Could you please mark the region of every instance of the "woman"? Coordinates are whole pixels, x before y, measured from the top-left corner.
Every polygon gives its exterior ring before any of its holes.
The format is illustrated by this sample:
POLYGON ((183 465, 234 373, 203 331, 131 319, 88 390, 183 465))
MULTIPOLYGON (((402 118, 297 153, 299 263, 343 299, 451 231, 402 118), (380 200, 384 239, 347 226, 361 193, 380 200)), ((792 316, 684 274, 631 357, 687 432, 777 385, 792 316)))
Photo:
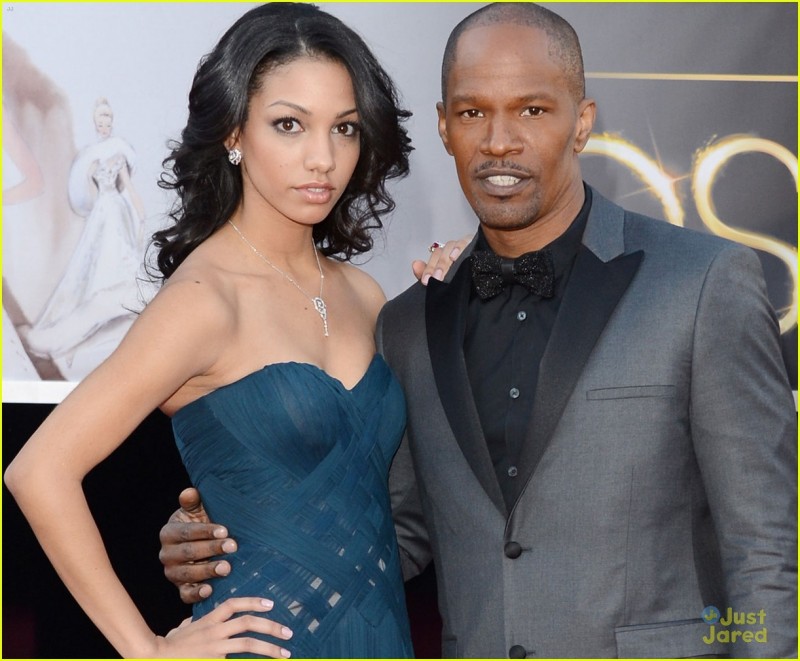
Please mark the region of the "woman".
POLYGON ((54 411, 10 465, 4 477, 55 567, 86 612, 123 657, 217 657, 242 653, 279 657, 404 657, 412 654, 386 483, 388 466, 404 427, 404 402, 400 388, 373 345, 374 322, 385 297, 368 275, 341 261, 372 247, 369 232, 393 206, 384 181, 407 173, 410 147, 392 84, 360 38, 338 20, 311 5, 277 3, 256 7, 232 26, 198 68, 190 94, 189 121, 169 160, 174 175, 162 183, 179 194, 172 227, 154 235, 164 286, 134 324, 119 348, 54 411), (195 609, 195 619, 160 637, 150 630, 111 568, 81 488, 83 475, 113 451, 156 405, 172 417, 177 443, 190 474, 216 519, 228 521, 239 542, 235 576, 214 591, 228 599, 195 609), (248 507, 255 494, 259 509, 248 507))
POLYGON ((142 234, 145 215, 141 200, 130 179, 136 157, 132 147, 123 139, 113 134, 113 111, 105 97, 95 102, 93 117, 97 140, 83 149, 76 157, 70 170, 69 195, 72 209, 87 220, 65 271, 36 321, 23 337, 32 355, 57 361, 66 376, 74 380, 81 379, 89 370, 85 363, 96 366, 120 340, 136 316, 132 311, 140 306, 136 275, 143 257, 142 234), (76 361, 75 352, 80 350, 88 356, 76 361))

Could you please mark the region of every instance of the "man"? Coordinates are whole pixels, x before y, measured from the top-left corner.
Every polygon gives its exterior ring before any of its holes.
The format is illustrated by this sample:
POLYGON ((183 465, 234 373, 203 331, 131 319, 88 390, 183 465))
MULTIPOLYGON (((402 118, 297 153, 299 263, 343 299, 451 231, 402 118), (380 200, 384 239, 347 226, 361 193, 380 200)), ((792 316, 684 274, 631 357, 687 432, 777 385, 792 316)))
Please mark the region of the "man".
MULTIPOLYGON (((438 129, 446 149, 454 157, 462 190, 481 221, 477 238, 443 282, 415 285, 384 307, 377 334, 379 347, 403 383, 408 402, 408 440, 394 460, 391 483, 398 536, 409 577, 433 559, 436 564, 445 657, 680 657, 706 655, 796 657, 796 417, 778 346, 778 332, 756 256, 741 246, 627 212, 582 183, 578 158, 594 126, 595 102, 585 98, 580 44, 570 25, 550 11, 529 3, 500 3, 475 11, 453 30, 444 55, 438 129)), ((214 564, 175 568, 175 557, 188 551, 199 559, 220 550, 222 539, 196 547, 173 545, 179 535, 204 535, 173 522, 163 531, 168 574, 198 581, 213 576, 214 564)))

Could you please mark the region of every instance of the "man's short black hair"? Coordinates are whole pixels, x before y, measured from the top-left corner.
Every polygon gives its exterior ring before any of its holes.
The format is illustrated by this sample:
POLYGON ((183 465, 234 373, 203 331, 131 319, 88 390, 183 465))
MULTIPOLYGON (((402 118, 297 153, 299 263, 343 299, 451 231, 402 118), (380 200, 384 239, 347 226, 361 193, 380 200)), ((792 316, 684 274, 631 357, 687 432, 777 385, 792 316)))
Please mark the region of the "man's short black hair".
POLYGON ((443 57, 441 82, 442 90, 442 101, 446 103, 448 78, 455 59, 457 44, 462 33, 472 28, 502 24, 514 24, 537 28, 545 32, 548 37, 549 54, 555 59, 561 62, 570 90, 577 103, 585 97, 585 84, 583 62, 580 43, 576 32, 566 20, 557 14, 537 4, 526 2, 492 3, 470 14, 457 25, 450 34, 443 57))

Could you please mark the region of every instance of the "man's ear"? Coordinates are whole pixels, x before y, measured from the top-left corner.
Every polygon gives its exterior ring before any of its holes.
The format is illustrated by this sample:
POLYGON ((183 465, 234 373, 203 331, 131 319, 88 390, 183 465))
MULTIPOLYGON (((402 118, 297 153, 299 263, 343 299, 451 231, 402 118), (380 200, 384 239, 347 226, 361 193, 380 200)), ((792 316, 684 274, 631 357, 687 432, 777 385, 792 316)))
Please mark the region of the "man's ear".
POLYGON ((443 102, 439 101, 436 105, 438 116, 438 132, 445 148, 448 154, 453 155, 453 153, 450 147, 447 133, 446 120, 446 110, 443 102))
POLYGON ((578 117, 576 123, 575 146, 575 152, 578 153, 584 149, 590 137, 594 124, 596 116, 596 105, 593 99, 586 98, 578 105, 578 117))

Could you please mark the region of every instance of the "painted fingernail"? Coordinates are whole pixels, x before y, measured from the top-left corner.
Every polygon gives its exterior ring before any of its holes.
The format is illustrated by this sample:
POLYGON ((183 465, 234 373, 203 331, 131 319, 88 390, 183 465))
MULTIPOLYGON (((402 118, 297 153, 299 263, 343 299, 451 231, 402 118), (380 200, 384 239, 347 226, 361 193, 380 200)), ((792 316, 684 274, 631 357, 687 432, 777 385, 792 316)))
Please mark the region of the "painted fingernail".
POLYGON ((274 606, 274 602, 270 600, 266 599, 261 599, 261 605, 269 609, 270 609, 274 606))
POLYGON ((442 280, 443 274, 443 270, 438 268, 433 272, 433 277, 437 280, 442 280))
POLYGON ((286 639, 291 638, 293 634, 292 630, 284 626, 285 627, 282 627, 281 631, 283 635, 286 639))
POLYGON ((222 546, 222 550, 226 553, 231 553, 236 551, 236 543, 232 540, 226 540, 222 546))
POLYGON ((451 251, 450 255, 450 259, 452 260, 456 260, 461 253, 461 249, 457 247, 451 251))
POLYGON ((287 658, 291 657, 291 653, 287 650, 283 648, 281 650, 281 655, 283 658, 287 658))
POLYGON ((198 592, 200 597, 205 598, 209 597, 210 596, 212 592, 212 588, 208 585, 204 585, 200 587, 199 592, 198 592))
POLYGON ((429 281, 431 275, 427 274, 422 277, 421 281, 423 285, 427 285, 429 281))

